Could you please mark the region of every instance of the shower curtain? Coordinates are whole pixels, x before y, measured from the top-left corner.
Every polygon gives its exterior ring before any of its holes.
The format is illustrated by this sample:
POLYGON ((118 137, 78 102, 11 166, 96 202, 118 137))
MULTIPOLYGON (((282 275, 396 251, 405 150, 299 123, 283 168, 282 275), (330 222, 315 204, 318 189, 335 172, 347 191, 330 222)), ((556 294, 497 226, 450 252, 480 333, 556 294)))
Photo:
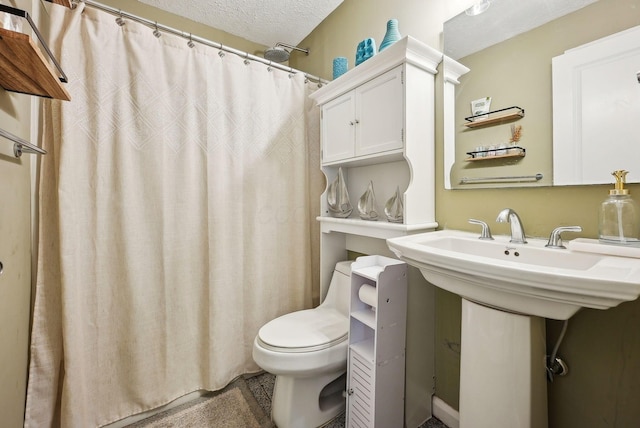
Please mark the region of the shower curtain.
POLYGON ((98 427, 161 405, 197 389, 219 390, 240 374, 259 370, 251 358, 253 340, 260 326, 281 314, 312 305, 312 262, 316 264, 317 230, 314 220, 321 183, 318 159, 318 112, 307 99, 312 88, 301 73, 291 74, 198 44, 191 48, 185 39, 165 34, 156 39, 149 27, 130 21, 117 26, 114 16, 80 4, 75 10, 52 6, 50 43, 68 75, 72 102, 47 101, 43 104, 43 145, 49 153, 41 160, 38 263, 25 427, 98 427))

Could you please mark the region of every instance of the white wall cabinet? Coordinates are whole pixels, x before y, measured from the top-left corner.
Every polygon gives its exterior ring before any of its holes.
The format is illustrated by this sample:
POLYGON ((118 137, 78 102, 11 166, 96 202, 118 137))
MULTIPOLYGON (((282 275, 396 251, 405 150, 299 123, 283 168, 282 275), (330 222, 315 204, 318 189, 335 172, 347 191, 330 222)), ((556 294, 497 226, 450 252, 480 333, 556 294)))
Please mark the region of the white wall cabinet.
POLYGON ((323 165, 330 165, 366 156, 395 150, 401 153, 403 146, 404 95, 402 89, 402 67, 398 66, 322 106, 322 133, 323 165))
POLYGON ((337 218, 330 215, 325 192, 321 195, 321 215, 317 218, 321 223, 321 299, 325 296, 335 263, 346 258, 347 239, 354 236, 382 239, 433 230, 438 226, 435 217, 435 75, 443 53, 407 36, 310 95, 322 109, 321 136, 323 150, 321 166, 329 184, 337 177, 338 169, 342 166, 353 210, 350 218, 337 218), (374 184, 379 221, 360 220, 356 206, 359 198, 365 192, 370 181, 374 184), (398 188, 400 192, 403 204, 403 223, 387 222, 384 212, 384 205, 395 193, 398 188))
POLYGON ((407 265, 397 260, 380 256, 359 257, 352 265, 350 311, 349 352, 347 390, 347 427, 356 428, 371 428, 402 427, 404 420, 404 397, 407 289, 407 265), (364 292, 360 291, 362 287, 369 288, 364 292))

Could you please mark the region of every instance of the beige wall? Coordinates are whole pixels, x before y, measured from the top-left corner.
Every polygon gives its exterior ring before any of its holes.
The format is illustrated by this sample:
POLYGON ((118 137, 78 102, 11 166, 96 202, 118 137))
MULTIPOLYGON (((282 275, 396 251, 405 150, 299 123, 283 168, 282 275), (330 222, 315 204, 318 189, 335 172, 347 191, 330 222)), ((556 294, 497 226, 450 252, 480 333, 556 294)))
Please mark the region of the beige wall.
MULTIPOLYGON (((11 155, 13 143, 0 137, 0 261, 3 265, 3 271, 0 275, 0 413, 2 420, 0 424, 4 427, 22 427, 22 422, 27 371, 27 354, 28 348, 31 278, 30 249, 30 155, 25 155, 18 161, 11 155)), ((0 128, 29 141, 30 105, 27 95, 11 94, 0 88, 0 128)))
POLYGON ((442 23, 475 1, 471 0, 401 0, 397 1, 379 0, 346 0, 304 40, 298 46, 311 49, 309 56, 293 54, 290 61, 292 66, 330 80, 332 76, 332 59, 341 55, 348 59, 349 70, 355 66, 355 52, 357 44, 365 38, 374 38, 379 47, 386 31, 386 24, 389 19, 396 18, 399 22, 399 30, 402 35, 409 35, 437 49, 441 46, 442 23))
MULTIPOLYGON (((31 292, 30 237, 30 163, 33 155, 24 155, 20 160, 12 156, 13 142, 0 137, 0 261, 3 265, 3 271, 0 275, 0 426, 8 428, 22 427, 25 397, 27 373, 30 301, 31 292)), ((0 128, 28 141, 34 142, 30 135, 31 107, 31 96, 11 93, 0 88, 0 128)), ((7 3, 12 6, 31 11, 31 0, 17 0, 7 3)))
MULTIPOLYGON (((572 319, 559 353, 569 364, 570 373, 549 385, 549 415, 551 428, 616 427, 638 426, 640 422, 640 337, 640 300, 607 311, 583 310, 572 319)), ((436 200, 437 218, 441 228, 472 230, 467 223, 467 218, 474 217, 491 221, 501 209, 508 206, 519 212, 530 236, 546 237, 553 228, 560 225, 579 224, 585 229, 581 236, 597 237, 597 212, 600 203, 606 196, 606 186, 594 186, 459 190, 445 191, 443 187, 442 130, 439 125, 436 137, 436 200)), ((299 45, 312 49, 309 57, 292 56, 292 66, 331 79, 332 58, 346 55, 352 68, 356 44, 366 37, 374 37, 379 44, 384 35, 387 18, 398 18, 400 33, 410 35, 436 48, 441 49, 440 35, 444 21, 464 9, 463 1, 454 6, 448 1, 420 1, 402 0, 397 2, 357 0, 347 0, 299 45)), ((460 326, 460 298, 439 290, 436 294, 436 394, 453 406, 458 407, 460 326)), ((581 18, 580 25, 600 28, 605 17, 638 16, 638 1, 600 0, 593 16, 581 18)), ((548 343, 552 347, 559 331, 559 322, 547 321, 548 343)), ((506 226, 494 224, 494 234, 508 234, 506 226)), ((631 192, 640 199, 640 185, 631 185, 631 192)), ((519 99, 517 89, 513 95, 515 100, 519 99)), ((572 37, 565 32, 563 37, 572 37)))

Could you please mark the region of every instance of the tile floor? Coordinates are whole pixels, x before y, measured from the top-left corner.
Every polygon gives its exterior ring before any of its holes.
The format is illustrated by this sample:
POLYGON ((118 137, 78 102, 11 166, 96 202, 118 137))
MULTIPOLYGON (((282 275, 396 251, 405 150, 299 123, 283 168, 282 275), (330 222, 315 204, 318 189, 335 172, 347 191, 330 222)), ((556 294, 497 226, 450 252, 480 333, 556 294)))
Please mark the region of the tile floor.
MULTIPOLYGON (((246 378, 246 382, 257 401, 267 414, 271 414, 271 402, 275 379, 275 376, 268 373, 264 373, 256 376, 246 378)), ((431 418, 419 427, 417 428, 448 428, 442 422, 435 418, 431 418)), ((323 428, 345 428, 345 416, 343 413, 323 428)))

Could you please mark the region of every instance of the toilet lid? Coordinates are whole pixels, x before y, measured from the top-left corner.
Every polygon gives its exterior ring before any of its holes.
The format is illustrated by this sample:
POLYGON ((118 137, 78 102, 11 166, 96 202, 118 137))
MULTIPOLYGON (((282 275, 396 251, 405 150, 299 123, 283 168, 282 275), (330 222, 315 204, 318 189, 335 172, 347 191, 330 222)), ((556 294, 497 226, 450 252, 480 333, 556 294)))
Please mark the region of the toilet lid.
POLYGON ((284 315, 267 323, 259 330, 258 337, 264 346, 283 352, 307 352, 327 348, 335 344, 346 340, 348 332, 348 318, 334 308, 318 308, 299 311, 284 315))

